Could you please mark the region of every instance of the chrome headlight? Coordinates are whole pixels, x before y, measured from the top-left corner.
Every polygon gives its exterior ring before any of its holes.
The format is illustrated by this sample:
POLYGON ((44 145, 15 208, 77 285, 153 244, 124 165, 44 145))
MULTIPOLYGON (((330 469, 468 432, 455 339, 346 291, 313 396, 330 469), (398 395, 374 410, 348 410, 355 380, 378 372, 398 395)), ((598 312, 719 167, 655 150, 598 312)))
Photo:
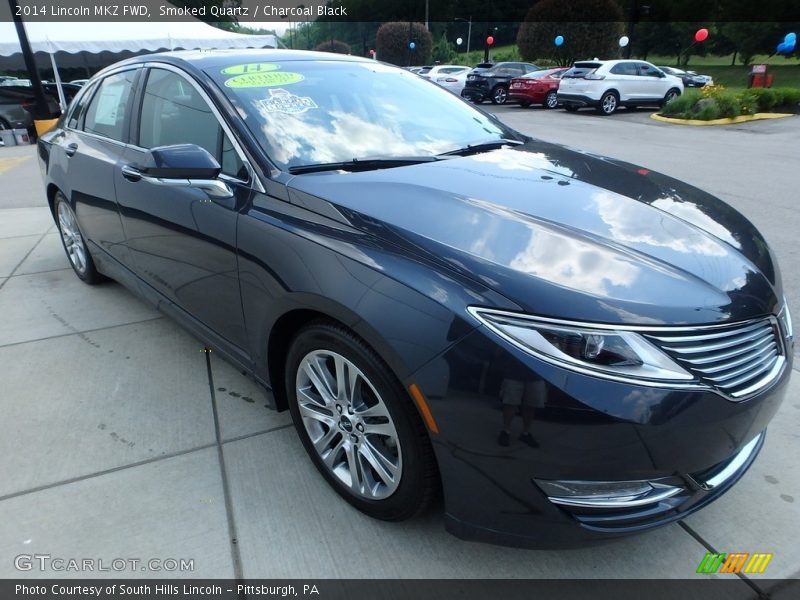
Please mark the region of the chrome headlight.
POLYGON ((523 350, 550 363, 579 372, 615 380, 634 380, 638 383, 654 385, 679 382, 688 383, 694 380, 693 376, 655 346, 638 333, 608 326, 566 322, 477 307, 469 307, 469 312, 490 329, 523 350))

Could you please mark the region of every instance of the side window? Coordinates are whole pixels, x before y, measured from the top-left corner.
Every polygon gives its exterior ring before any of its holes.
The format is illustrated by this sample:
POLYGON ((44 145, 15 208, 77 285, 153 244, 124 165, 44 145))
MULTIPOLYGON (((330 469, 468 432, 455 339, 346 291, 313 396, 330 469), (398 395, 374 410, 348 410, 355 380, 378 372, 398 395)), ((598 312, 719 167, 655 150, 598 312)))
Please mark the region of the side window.
POLYGON ((76 129, 80 127, 81 117, 84 113, 94 92, 95 86, 90 84, 90 89, 86 89, 79 102, 75 103, 71 108, 68 119, 67 126, 71 128, 76 129))
POLYGON ((247 172, 238 154, 222 128, 217 118, 195 87, 177 73, 161 69, 151 69, 148 76, 142 101, 139 137, 139 146, 146 148, 178 144, 195 144, 207 150, 220 164, 224 174, 243 179, 247 179, 247 172))
POLYGON ((660 71, 656 68, 648 64, 644 63, 639 63, 639 74, 643 76, 652 77, 656 78, 660 77, 660 71))
POLYGON ((611 68, 610 72, 617 75, 636 76, 638 75, 635 63, 629 62, 623 62, 615 65, 611 68))
POLYGON ((84 125, 84 131, 119 141, 125 141, 125 126, 127 122, 126 116, 137 70, 130 70, 108 76, 101 81, 86 110, 84 125))

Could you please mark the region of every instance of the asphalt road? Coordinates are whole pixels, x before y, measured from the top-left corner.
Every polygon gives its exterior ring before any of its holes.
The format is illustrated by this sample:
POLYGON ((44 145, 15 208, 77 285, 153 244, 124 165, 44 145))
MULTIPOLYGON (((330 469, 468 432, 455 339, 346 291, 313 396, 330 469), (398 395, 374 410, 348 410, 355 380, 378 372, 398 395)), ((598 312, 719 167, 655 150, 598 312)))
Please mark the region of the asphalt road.
POLYGON ((492 112, 509 125, 531 136, 638 164, 680 179, 714 194, 733 206, 757 226, 777 255, 783 278, 785 293, 794 315, 800 315, 800 270, 796 267, 800 256, 800 196, 797 191, 800 167, 800 116, 732 125, 699 127, 665 124, 650 118, 651 110, 622 110, 608 118, 587 110, 571 113, 534 107, 524 109, 516 105, 496 107, 486 103, 481 107, 492 112))

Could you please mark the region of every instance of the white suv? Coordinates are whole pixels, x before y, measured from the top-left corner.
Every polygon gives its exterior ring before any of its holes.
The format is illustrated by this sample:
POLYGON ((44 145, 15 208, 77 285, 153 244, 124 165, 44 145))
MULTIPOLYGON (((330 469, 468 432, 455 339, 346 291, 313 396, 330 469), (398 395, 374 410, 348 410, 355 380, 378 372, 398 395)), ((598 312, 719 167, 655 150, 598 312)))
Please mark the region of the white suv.
POLYGON ((636 60, 611 60, 607 61, 588 61, 576 62, 571 69, 562 76, 557 94, 558 102, 571 112, 586 106, 595 107, 600 114, 607 115, 613 114, 619 106, 634 107, 642 105, 662 105, 683 92, 683 82, 677 77, 668 75, 650 63, 636 60))

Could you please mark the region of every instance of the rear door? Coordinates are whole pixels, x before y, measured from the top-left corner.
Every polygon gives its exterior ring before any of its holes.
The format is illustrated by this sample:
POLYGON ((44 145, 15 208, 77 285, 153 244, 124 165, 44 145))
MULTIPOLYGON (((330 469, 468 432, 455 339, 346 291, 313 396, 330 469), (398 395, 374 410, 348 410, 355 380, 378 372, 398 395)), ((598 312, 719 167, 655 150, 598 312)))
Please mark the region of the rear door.
POLYGON ((128 258, 124 247, 125 237, 116 201, 115 179, 119 173, 128 140, 129 119, 134 88, 141 68, 129 68, 108 75, 88 89, 68 114, 63 135, 55 139, 51 150, 50 167, 53 179, 60 184, 62 191, 71 202, 82 232, 88 243, 98 247, 121 262, 126 263, 128 258))
POLYGON ((644 88, 635 63, 631 61, 624 61, 616 64, 610 69, 606 87, 609 88, 615 88, 619 93, 621 102, 634 101, 640 99, 645 92, 644 88))
POLYGON ((118 185, 117 196, 122 212, 134 268, 142 280, 153 289, 233 345, 241 348, 245 340, 236 251, 236 231, 238 212, 251 198, 250 171, 245 165, 244 155, 211 101, 196 82, 177 68, 165 65, 150 68, 143 78, 142 91, 137 99, 138 124, 134 124, 132 136, 134 141, 125 156, 125 163, 134 168, 142 163, 149 148, 179 144, 196 144, 215 156, 222 167, 222 179, 233 193, 233 198, 213 199, 203 189, 160 185, 142 178, 123 178, 118 185))

